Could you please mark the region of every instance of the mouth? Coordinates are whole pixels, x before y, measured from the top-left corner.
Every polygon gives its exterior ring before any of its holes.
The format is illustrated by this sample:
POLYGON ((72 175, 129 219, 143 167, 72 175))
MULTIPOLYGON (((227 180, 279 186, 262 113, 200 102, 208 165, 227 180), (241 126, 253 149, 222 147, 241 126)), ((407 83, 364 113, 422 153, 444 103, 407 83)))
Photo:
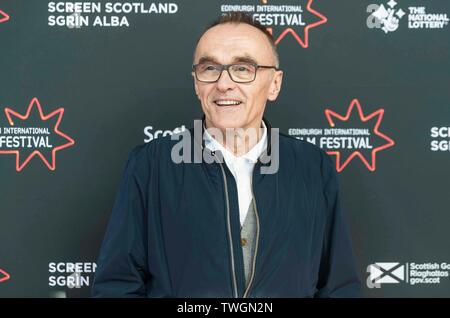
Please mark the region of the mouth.
POLYGON ((220 99, 212 101, 218 106, 223 107, 233 107, 241 105, 242 103, 241 101, 234 99, 220 99))

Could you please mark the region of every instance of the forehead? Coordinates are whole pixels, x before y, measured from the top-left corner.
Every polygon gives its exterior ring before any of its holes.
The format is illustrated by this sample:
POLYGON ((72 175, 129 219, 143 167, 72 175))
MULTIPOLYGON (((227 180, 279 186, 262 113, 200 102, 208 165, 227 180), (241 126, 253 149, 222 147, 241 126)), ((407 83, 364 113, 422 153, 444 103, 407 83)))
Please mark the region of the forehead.
POLYGON ((197 63, 200 58, 205 56, 214 58, 218 62, 223 64, 232 62, 237 57, 250 57, 259 63, 271 63, 273 59, 273 52, 269 41, 264 33, 258 29, 247 24, 226 23, 214 27, 205 32, 198 43, 195 54, 195 60, 197 63))

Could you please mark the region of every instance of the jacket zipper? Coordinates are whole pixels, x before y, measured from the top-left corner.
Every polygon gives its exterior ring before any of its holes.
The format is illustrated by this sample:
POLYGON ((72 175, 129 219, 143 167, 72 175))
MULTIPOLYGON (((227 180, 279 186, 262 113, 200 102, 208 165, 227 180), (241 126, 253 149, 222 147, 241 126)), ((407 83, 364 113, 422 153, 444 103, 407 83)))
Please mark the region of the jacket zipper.
MULTIPOLYGON (((256 265, 256 260, 258 252, 259 240, 260 226, 258 209, 257 208, 256 199, 254 195, 253 186, 253 176, 252 179, 252 183, 251 188, 252 192, 253 204, 254 207, 257 224, 257 233, 256 238, 255 253, 253 259, 252 270, 252 274, 247 288, 243 296, 243 298, 247 298, 251 287, 252 285, 255 273, 256 265)), ((255 167, 256 169, 256 164, 255 167)))
MULTIPOLYGON (((228 186, 225 172, 221 162, 219 163, 221 170, 224 182, 227 212, 227 227, 229 238, 230 243, 231 263, 232 269, 233 285, 234 293, 236 298, 238 297, 236 276, 235 269, 234 253, 232 236, 231 231, 230 210, 229 205, 229 201, 228 186)), ((257 207, 256 200, 253 190, 253 181, 252 183, 252 193, 253 203, 257 224, 257 231, 256 238, 255 253, 253 258, 252 269, 252 274, 248 285, 244 293, 243 298, 247 298, 254 279, 255 273, 256 263, 256 259, 258 252, 259 241, 260 229, 259 215, 257 207)))
POLYGON ((238 299, 237 284, 235 266, 234 253, 232 236, 231 231, 230 211, 229 202, 229 197, 226 176, 222 163, 219 163, 222 172, 224 183, 224 188, 226 200, 227 220, 227 227, 230 245, 231 263, 232 270, 233 286, 234 297, 238 299))

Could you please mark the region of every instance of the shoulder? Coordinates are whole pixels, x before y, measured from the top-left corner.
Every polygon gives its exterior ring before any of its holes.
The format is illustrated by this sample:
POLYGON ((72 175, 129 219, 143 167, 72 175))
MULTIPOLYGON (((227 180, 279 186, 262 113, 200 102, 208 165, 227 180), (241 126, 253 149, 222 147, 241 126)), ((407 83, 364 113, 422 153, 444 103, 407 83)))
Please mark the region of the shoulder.
MULTIPOLYGON (((147 143, 138 145, 133 148, 130 152, 128 158, 128 164, 129 168, 135 172, 143 173, 149 170, 160 166, 162 163, 167 162, 169 165, 171 161, 171 152, 174 145, 179 141, 177 136, 173 139, 171 135, 167 135, 169 136, 160 137, 153 140, 147 143)), ((178 133, 174 135, 178 135, 179 135, 184 133, 178 133)))
POLYGON ((185 132, 181 132, 173 135, 169 135, 161 137, 154 139, 147 143, 138 145, 131 150, 130 154, 130 158, 133 158, 138 161, 151 161, 163 159, 160 157, 169 155, 174 145, 180 141, 180 137, 184 139, 184 135, 189 134, 185 132))
POLYGON ((300 155, 309 159, 316 159, 319 157, 324 155, 324 151, 317 146, 309 142, 299 139, 293 137, 280 132, 280 146, 292 149, 295 153, 295 155, 300 155))
POLYGON ((293 137, 282 133, 280 133, 280 150, 285 152, 290 151, 295 158, 309 163, 315 163, 330 159, 329 155, 324 150, 313 144, 309 142, 299 139, 293 137))
POLYGON ((327 179, 331 177, 335 174, 334 164, 330 156, 326 152, 326 151, 315 145, 309 142, 292 137, 282 133, 280 133, 280 155, 290 157, 295 163, 298 166, 308 175, 312 177, 317 177, 319 176, 323 179, 327 179))

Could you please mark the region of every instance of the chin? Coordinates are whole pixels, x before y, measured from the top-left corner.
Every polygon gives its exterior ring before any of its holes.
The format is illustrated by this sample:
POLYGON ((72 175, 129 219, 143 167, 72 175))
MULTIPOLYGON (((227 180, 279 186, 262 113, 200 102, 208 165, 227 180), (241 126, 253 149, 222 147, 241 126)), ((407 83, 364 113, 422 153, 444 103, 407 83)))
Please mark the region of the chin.
POLYGON ((232 128, 238 128, 245 127, 246 123, 236 116, 220 116, 220 118, 215 118, 211 121, 213 126, 219 128, 219 129, 232 128))

